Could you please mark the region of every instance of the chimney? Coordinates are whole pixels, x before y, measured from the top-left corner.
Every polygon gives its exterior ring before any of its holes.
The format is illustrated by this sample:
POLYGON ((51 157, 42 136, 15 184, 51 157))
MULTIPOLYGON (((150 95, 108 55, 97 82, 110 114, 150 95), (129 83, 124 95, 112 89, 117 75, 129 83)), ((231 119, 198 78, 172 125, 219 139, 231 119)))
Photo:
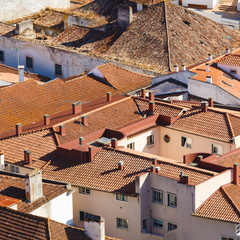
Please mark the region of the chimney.
POLYGON ((156 166, 157 164, 157 158, 152 158, 152 165, 156 166))
POLYGON ((211 61, 212 59, 212 54, 208 54, 208 61, 211 61))
POLYGON ((81 121, 82 125, 87 126, 88 126, 88 120, 87 116, 82 116, 82 120, 81 121))
POLYGON ((25 196, 27 201, 31 203, 43 197, 42 184, 42 174, 40 170, 34 170, 25 175, 25 196))
POLYGON ((123 161, 119 161, 118 164, 118 170, 123 170, 123 161))
POLYGON ((130 7, 126 5, 119 5, 118 10, 118 25, 121 29, 126 30, 131 23, 132 21, 132 16, 133 12, 132 7, 130 7))
POLYGON ((186 71, 186 66, 184 65, 182 65, 181 68, 182 71, 186 71))
POLYGON ((143 89, 141 91, 141 96, 142 98, 146 98, 146 91, 147 90, 143 89))
POLYGON ((76 102, 72 104, 72 114, 77 114, 81 113, 82 109, 82 104, 80 102, 76 102))
POLYGON ((157 166, 155 169, 156 173, 160 173, 160 166, 157 166))
POLYGON ((152 173, 156 173, 156 166, 155 165, 151 165, 151 171, 152 173))
POLYGON ((89 146, 88 149, 88 162, 92 162, 93 160, 93 153, 92 150, 93 152, 93 147, 91 146, 89 146))
POLYGON ((111 92, 107 92, 107 102, 111 102, 112 100, 111 92))
POLYGON ((16 125, 16 135, 19 136, 22 134, 22 125, 23 124, 19 123, 17 124, 16 125))
POLYGON ((237 185, 239 185, 239 164, 238 163, 234 163, 233 172, 233 183, 237 185))
POLYGON ((0 170, 4 171, 5 170, 5 166, 4 155, 4 151, 0 151, 0 165, 1 169, 0 170))
POLYGON ((117 139, 115 138, 111 138, 111 147, 115 149, 117 149, 117 139))
POLYGON ((202 155, 198 155, 197 157, 197 161, 198 163, 203 161, 203 156, 202 155))
POLYGON ((19 82, 23 82, 24 80, 24 65, 18 65, 18 70, 19 78, 19 82))
POLYGON ((83 146, 84 137, 79 137, 79 145, 82 146, 83 146))
POLYGON ((51 115, 47 114, 45 115, 44 116, 44 125, 49 125, 50 123, 50 116, 51 115))
POLYGON ((204 102, 201 102, 201 108, 202 112, 207 112, 208 108, 208 103, 206 101, 202 101, 204 102))
POLYGON ((33 165, 32 164, 32 156, 30 151, 28 150, 24 150, 24 160, 25 164, 33 165))
POLYGON ((189 183, 189 176, 185 175, 184 175, 183 171, 181 171, 179 176, 180 178, 180 183, 187 184, 189 183))
POLYGON ((150 101, 149 104, 149 110, 152 114, 155 110, 155 102, 154 101, 150 101))
POLYGON ((59 132, 61 136, 65 136, 66 134, 66 128, 64 124, 60 124, 62 125, 59 125, 59 132))
POLYGON ((212 99, 210 96, 208 103, 209 107, 214 107, 213 97, 212 99))
POLYGON ((179 67, 176 65, 174 65, 174 72, 179 72, 179 67))
POLYGON ((228 48, 226 48, 226 53, 230 53, 230 49, 228 48))
POLYGON ((212 84, 212 76, 208 75, 206 77, 206 82, 212 84))
POLYGON ((209 63, 206 63, 206 72, 209 72, 209 63))
POLYGON ((149 99, 150 101, 154 101, 154 91, 149 91, 149 99))

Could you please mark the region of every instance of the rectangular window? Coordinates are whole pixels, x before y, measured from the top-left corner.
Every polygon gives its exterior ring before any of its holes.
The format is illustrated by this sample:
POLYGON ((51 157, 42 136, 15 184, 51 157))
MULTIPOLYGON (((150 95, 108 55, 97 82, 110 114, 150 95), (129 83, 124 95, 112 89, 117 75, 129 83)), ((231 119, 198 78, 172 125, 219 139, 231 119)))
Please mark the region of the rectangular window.
POLYGON ((161 229, 163 229, 163 221, 162 220, 153 218, 152 221, 153 227, 161 229))
POLYGON ((12 165, 10 165, 10 172, 17 173, 19 173, 19 167, 12 165))
POLYGON ((154 134, 153 134, 147 137, 147 145, 151 145, 154 144, 154 134))
POLYGON ((123 194, 117 193, 116 196, 116 200, 124 201, 128 201, 128 196, 123 194))
POLYGON ((216 144, 212 144, 212 152, 213 154, 222 155, 223 153, 223 146, 221 145, 216 144))
POLYGON ((27 69, 33 69, 33 58, 30 57, 26 57, 26 65, 27 69))
POLYGON ((152 189, 152 202, 159 203, 159 204, 163 204, 163 191, 158 190, 154 189, 152 189))
POLYGON ((2 51, 0 51, 0 61, 4 62, 4 52, 2 51))
POLYGON ((90 195, 90 189, 88 188, 83 187, 79 187, 79 193, 84 194, 90 195))
POLYGON ((235 238, 233 237, 221 237, 221 240, 235 240, 235 238))
POLYGON ((145 233, 147 232, 147 219, 144 219, 142 223, 142 232, 145 233))
POLYGON ((168 194, 168 206, 176 208, 177 206, 177 195, 169 193, 168 194))
POLYGON ((191 138, 183 137, 182 135, 181 140, 181 146, 186 148, 190 148, 191 150, 192 146, 192 139, 191 138))
POLYGON ((177 229, 177 225, 173 223, 169 222, 168 223, 168 231, 170 231, 176 229, 177 229))
POLYGON ((84 211, 80 211, 80 221, 84 221, 85 213, 84 211))
POLYGON ((128 219, 118 218, 116 218, 116 224, 117 228, 126 229, 128 229, 128 219))
POLYGON ((135 148, 135 143, 133 142, 128 144, 127 143, 127 148, 132 149, 134 150, 135 148))
POLYGON ((235 74, 236 74, 236 70, 230 70, 230 73, 235 74))
POLYGON ((56 64, 55 65, 55 75, 62 76, 62 65, 56 64))

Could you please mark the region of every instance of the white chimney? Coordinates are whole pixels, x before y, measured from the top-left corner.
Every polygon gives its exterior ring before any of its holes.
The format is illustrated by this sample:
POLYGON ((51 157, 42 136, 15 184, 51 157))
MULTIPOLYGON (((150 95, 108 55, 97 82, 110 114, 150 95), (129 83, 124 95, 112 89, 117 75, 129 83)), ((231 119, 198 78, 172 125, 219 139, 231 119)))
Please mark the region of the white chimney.
POLYGON ((208 75, 206 77, 206 81, 207 83, 211 83, 212 85, 212 76, 208 75))
POLYGON ((4 153, 2 150, 0 153, 0 166, 2 171, 6 170, 5 169, 5 164, 4 157, 4 153))
POLYGON ((212 59, 212 54, 208 54, 208 61, 211 61, 212 59))
POLYGON ((179 67, 176 65, 174 65, 174 72, 179 72, 179 67))
POLYGON ((206 63, 206 72, 209 72, 209 63, 206 63))
POLYGON ((19 78, 19 82, 23 82, 24 80, 24 65, 18 65, 18 70, 19 78))
POLYGON ((230 53, 230 49, 228 48, 226 48, 226 53, 230 53))
POLYGON ((186 66, 184 65, 182 65, 181 69, 182 71, 186 71, 186 66))
POLYGON ((25 177, 25 192, 26 200, 31 203, 43 197, 42 184, 42 175, 41 170, 32 170, 34 171, 30 171, 25 177))

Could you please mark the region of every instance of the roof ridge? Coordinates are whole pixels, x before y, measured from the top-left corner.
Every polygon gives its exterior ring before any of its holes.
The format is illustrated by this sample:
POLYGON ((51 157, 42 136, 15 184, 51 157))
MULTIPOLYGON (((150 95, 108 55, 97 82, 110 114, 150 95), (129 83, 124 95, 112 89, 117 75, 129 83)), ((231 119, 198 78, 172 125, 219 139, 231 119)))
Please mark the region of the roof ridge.
POLYGON ((231 122, 230 117, 229 119, 229 114, 227 113, 225 113, 225 115, 227 119, 228 123, 231 136, 232 140, 233 139, 235 135, 234 132, 231 122))

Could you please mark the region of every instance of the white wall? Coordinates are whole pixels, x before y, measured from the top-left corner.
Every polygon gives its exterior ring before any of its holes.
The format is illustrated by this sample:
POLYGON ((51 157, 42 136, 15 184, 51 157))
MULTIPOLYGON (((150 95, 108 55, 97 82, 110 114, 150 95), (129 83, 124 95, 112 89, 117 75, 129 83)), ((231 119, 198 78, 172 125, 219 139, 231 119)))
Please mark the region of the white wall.
POLYGON ((217 66, 227 72, 239 79, 240 79, 240 66, 226 65, 218 63, 217 66), (231 73, 231 70, 236 70, 236 74, 231 73))
POLYGON ((182 6, 187 7, 188 7, 188 4, 192 4, 203 5, 207 5, 207 8, 212 8, 216 5, 217 1, 218 0, 193 0, 195 1, 191 0, 182 0, 182 6))
POLYGON ((47 7, 56 8, 66 8, 70 7, 70 0, 42 0, 38 1, 34 0, 5 0, 0 0, 0 21, 6 21, 23 17, 38 12, 47 7))
POLYGON ((37 209, 31 212, 31 214, 43 217, 49 218, 56 221, 66 224, 73 224, 73 203, 72 194, 71 192, 68 196, 67 192, 64 193, 48 202, 37 209))

